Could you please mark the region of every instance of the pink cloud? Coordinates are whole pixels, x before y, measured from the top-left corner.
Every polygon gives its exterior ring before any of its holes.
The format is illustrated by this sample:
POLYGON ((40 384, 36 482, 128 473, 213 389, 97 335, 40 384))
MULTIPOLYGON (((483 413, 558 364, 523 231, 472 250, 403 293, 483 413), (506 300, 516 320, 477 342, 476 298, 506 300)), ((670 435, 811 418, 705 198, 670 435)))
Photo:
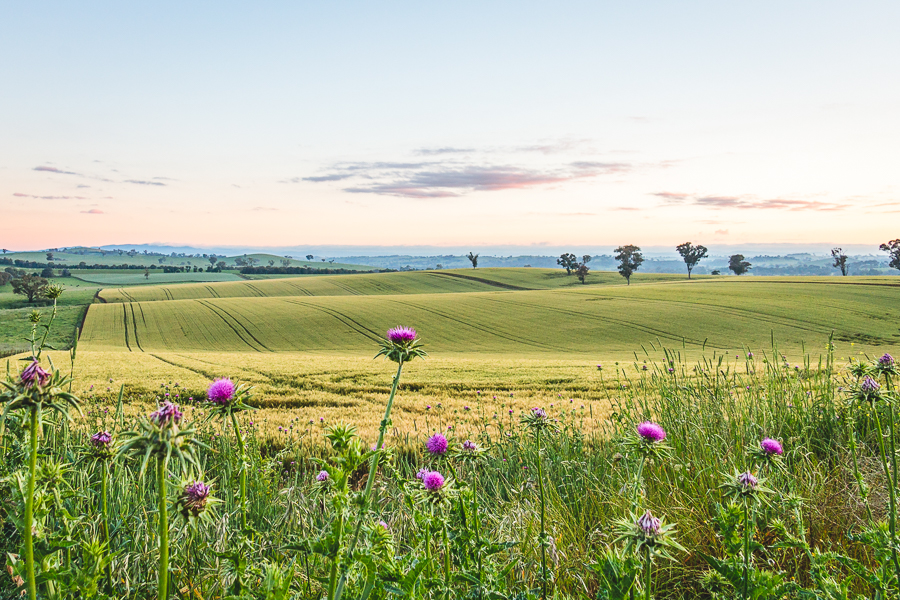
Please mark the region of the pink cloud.
POLYGON ((83 214, 105 214, 104 211, 97 209, 89 209, 91 210, 79 211, 83 214))

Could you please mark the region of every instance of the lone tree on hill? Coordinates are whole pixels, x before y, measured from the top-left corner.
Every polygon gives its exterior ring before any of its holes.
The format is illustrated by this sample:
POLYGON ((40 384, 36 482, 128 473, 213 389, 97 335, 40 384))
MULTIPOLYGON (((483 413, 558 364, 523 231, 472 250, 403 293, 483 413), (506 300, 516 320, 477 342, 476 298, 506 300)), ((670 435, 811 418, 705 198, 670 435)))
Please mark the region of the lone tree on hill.
POLYGON ((10 273, 0 271, 0 287, 2 287, 6 285, 12 279, 12 275, 8 274, 10 273))
POLYGON ((467 257, 470 261, 472 265, 473 268, 477 268, 479 254, 474 254, 470 251, 467 257))
POLYGON ((751 263, 744 260, 744 255, 740 254, 730 256, 729 261, 729 269, 739 276, 747 272, 751 269, 751 263))
POLYGON ((311 261, 314 259, 314 255, 310 254, 309 253, 306 257, 307 261, 311 261))
POLYGON ((287 267, 291 266, 291 259, 287 258, 283 258, 285 259, 281 259, 282 266, 287 267))
POLYGON ((564 253, 557 259, 556 263, 566 269, 567 275, 571 274, 573 270, 577 269, 578 263, 577 258, 574 254, 570 253, 564 253))
POLYGON ((149 268, 145 268, 144 271, 145 280, 148 280, 150 275, 150 271, 149 268))
POLYGON ((583 284, 585 284, 585 280, 590 270, 588 266, 583 262, 577 266, 575 273, 577 277, 581 282, 583 284))
POLYGON ((36 296, 42 291, 44 287, 48 285, 48 280, 42 277, 30 274, 26 274, 18 278, 12 280, 12 285, 13 293, 27 296, 29 303, 33 303, 36 296))
POLYGON ((890 260, 889 265, 892 268, 900 270, 900 239, 894 239, 885 244, 881 244, 878 249, 889 253, 890 260))
POLYGON ((215 266, 215 265, 217 261, 217 256, 214 254, 210 254, 206 259, 210 262, 211 266, 215 266))
POLYGON ((621 275, 626 278, 628 285, 630 285, 630 278, 633 273, 636 272, 644 260, 640 247, 633 245, 619 246, 613 251, 616 253, 614 257, 619 263, 618 270, 621 275))
POLYGON ((843 277, 848 275, 847 255, 843 253, 842 248, 838 247, 831 250, 831 255, 834 261, 833 266, 840 269, 843 277))
POLYGON ((688 273, 688 277, 690 280, 692 270, 701 260, 707 256, 707 248, 702 245, 698 245, 694 246, 690 241, 677 246, 676 249, 683 259, 687 267, 688 273))
POLYGON ((54 259, 54 254, 52 251, 46 253, 47 260, 48 262, 52 262, 54 259))
POLYGON ((216 269, 220 272, 226 269, 227 268, 227 264, 223 261, 218 261, 216 264, 216 269))
POLYGON ((588 255, 583 255, 582 260, 582 264, 586 264, 592 260, 592 256, 588 255))

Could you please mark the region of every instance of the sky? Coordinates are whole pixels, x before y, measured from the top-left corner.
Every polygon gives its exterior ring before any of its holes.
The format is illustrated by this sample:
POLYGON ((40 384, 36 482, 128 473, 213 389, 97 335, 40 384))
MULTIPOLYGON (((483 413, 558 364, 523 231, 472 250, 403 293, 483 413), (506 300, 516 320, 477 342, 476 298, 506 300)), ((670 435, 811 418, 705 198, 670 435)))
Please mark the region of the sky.
POLYGON ((314 245, 487 247, 492 246, 667 246, 689 241, 714 245, 817 243, 874 246, 900 236, 900 7, 897 1, 723 2, 516 2, 78 2, 5 2, 0 27, 0 246, 14 250, 83 245, 157 243, 178 245, 265 247, 314 245))

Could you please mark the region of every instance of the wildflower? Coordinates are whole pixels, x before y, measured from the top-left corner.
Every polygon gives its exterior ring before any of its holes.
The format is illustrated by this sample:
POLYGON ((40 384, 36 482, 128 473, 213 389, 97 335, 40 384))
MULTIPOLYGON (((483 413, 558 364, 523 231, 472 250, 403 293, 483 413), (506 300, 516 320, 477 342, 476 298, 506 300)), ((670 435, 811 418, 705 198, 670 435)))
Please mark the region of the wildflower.
POLYGON ((150 414, 150 420, 160 427, 166 427, 172 424, 178 424, 182 419, 183 415, 178 406, 166 400, 156 411, 150 414))
POLYGON ((890 368, 895 365, 895 361, 893 357, 888 353, 886 353, 878 359, 878 366, 885 368, 890 368))
POLYGON ((100 431, 100 432, 93 434, 90 439, 92 446, 97 449, 103 449, 108 448, 112 440, 111 434, 107 431, 100 431))
POLYGON ((748 359, 752 359, 754 356, 752 352, 748 352, 747 357, 748 359))
POLYGON ((233 399, 235 391, 235 385, 229 378, 221 378, 216 380, 209 386, 207 394, 209 402, 219 405, 226 405, 233 399))
POLYGON ((41 387, 46 385, 52 375, 47 371, 42 369, 38 360, 34 359, 22 372, 19 379, 26 389, 30 388, 35 384, 41 387))
POLYGON ((532 416, 536 418, 545 419, 547 418, 547 413, 543 409, 538 407, 533 407, 531 411, 532 416))
POLYGON ((464 450, 474 452, 477 448, 477 447, 476 443, 475 443, 470 440, 467 440, 463 442, 462 447, 464 450))
POLYGON ((651 421, 647 421, 637 425, 637 432, 640 437, 649 442, 662 442, 666 437, 666 431, 659 425, 651 421))
POLYGON ((200 481, 196 481, 186 485, 181 494, 179 500, 182 514, 186 517, 192 516, 196 517, 205 510, 211 490, 210 486, 200 481))
POLYGON ((389 530, 388 524, 385 521, 381 520, 378 523, 383 529, 388 530, 389 530))
POLYGON ((660 533, 661 523, 660 519, 653 516, 650 510, 647 510, 636 522, 637 527, 648 537, 657 535, 660 533))
POLYGON ((470 407, 468 406, 464 406, 464 411, 469 411, 470 409, 470 407))
POLYGON ((860 386, 861 391, 866 394, 870 394, 876 392, 880 389, 881 385, 870 376, 866 376, 864 380, 860 386))
POLYGON ((758 487, 758 482, 757 478, 750 473, 750 471, 746 471, 738 476, 737 483, 742 489, 746 493, 754 490, 758 487))
POLYGON ((783 449, 781 443, 774 439, 770 438, 764 438, 760 443, 760 447, 762 451, 769 455, 779 455, 783 454, 783 449))
POLYGON ((416 478, 420 480, 423 480, 425 476, 429 473, 428 469, 424 468, 421 468, 416 474, 416 478))
POLYGON ((329 479, 329 475, 327 471, 323 470, 317 474, 316 479, 319 482, 324 482, 328 480, 329 479))
POLYGON ((396 344, 408 344, 416 338, 417 334, 416 330, 408 327, 396 327, 388 330, 386 336, 388 340, 396 344))
POLYGON ((429 438, 426 443, 426 448, 428 452, 434 455, 444 455, 447 451, 449 443, 446 437, 438 433, 429 438))
POLYGON ((423 484, 426 489, 433 492, 439 491, 444 486, 445 480, 443 476, 438 471, 431 471, 424 475, 422 479, 423 484))

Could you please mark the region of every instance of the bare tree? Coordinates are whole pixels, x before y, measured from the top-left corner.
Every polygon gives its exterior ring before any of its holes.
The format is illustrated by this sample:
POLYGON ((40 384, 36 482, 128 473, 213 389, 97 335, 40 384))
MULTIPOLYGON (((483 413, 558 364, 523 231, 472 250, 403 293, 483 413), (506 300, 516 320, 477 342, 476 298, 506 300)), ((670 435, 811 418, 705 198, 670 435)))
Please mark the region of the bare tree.
POLYGON ((477 268, 479 254, 474 254, 470 251, 467 257, 470 261, 472 265, 473 268, 477 268))
POLYGON ((699 262, 701 260, 707 256, 707 248, 702 245, 697 245, 695 246, 689 242, 677 245, 676 249, 683 259, 687 267, 688 273, 688 277, 690 280, 692 270, 699 262))
POLYGON ((834 261, 833 266, 840 269, 843 277, 848 275, 847 255, 843 253, 842 248, 838 247, 831 250, 831 255, 834 261))

